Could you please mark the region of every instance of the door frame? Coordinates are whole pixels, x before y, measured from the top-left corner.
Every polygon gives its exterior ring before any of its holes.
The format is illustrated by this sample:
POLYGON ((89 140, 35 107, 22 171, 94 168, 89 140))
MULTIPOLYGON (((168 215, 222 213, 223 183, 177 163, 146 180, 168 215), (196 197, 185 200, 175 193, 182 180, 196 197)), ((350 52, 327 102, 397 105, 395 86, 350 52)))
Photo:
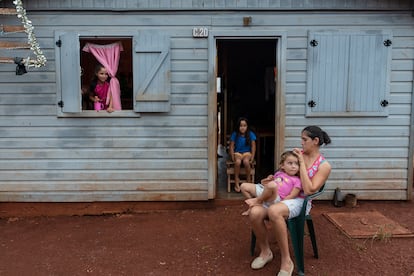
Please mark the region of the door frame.
POLYGON ((218 147, 217 138, 218 133, 217 116, 217 95, 216 78, 218 70, 217 47, 217 40, 224 39, 246 40, 269 39, 276 40, 276 65, 278 70, 275 97, 275 161, 275 168, 279 162, 280 156, 284 149, 285 125, 285 75, 287 39, 287 32, 275 30, 239 30, 230 29, 226 30, 213 30, 209 31, 208 46, 208 126, 207 134, 208 152, 208 198, 213 200, 216 196, 218 168, 217 163, 217 151, 218 147))

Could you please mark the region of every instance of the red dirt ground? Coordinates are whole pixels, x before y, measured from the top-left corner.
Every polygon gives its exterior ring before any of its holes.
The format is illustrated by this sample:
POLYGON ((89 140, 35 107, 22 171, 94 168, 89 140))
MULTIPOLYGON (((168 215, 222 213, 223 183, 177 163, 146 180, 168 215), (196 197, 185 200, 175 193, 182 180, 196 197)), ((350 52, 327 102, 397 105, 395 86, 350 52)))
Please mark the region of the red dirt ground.
MULTIPOLYGON (((250 227, 247 218, 240 215, 246 207, 241 201, 229 201, 224 204, 200 204, 204 208, 200 209, 194 208, 194 203, 186 206, 192 209, 136 212, 87 216, 27 216, 33 213, 29 207, 17 209, 7 203, 0 203, 0 245, 1 249, 0 266, 0 275, 195 275, 275 275, 279 268, 279 257, 277 245, 272 243, 275 259, 263 269, 258 271, 251 270, 249 265, 253 258, 249 253, 250 227), (6 216, 20 211, 21 216, 6 216)), ((410 275, 414 272, 414 238, 395 238, 379 240, 369 239, 349 239, 325 217, 322 213, 337 211, 378 211, 409 229, 414 231, 414 201, 406 202, 369 201, 359 202, 356 208, 336 208, 326 201, 316 201, 312 213, 317 235, 320 259, 314 259, 309 239, 305 238, 305 269, 307 275, 410 275)))

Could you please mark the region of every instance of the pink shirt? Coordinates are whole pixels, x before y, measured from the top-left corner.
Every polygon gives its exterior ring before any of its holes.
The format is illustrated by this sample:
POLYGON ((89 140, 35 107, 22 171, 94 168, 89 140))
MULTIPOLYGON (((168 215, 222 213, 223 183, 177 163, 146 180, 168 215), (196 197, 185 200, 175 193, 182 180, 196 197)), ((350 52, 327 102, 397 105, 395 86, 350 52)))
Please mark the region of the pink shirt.
POLYGON ((278 194, 282 200, 290 194, 293 189, 293 188, 297 188, 301 191, 302 187, 300 179, 298 176, 290 176, 286 174, 287 173, 281 171, 277 171, 274 176, 274 180, 278 187, 278 194))
POLYGON ((106 101, 108 94, 109 86, 109 82, 105 82, 103 83, 97 83, 96 87, 95 88, 95 95, 99 97, 100 98, 102 103, 107 107, 109 107, 106 105, 106 101))

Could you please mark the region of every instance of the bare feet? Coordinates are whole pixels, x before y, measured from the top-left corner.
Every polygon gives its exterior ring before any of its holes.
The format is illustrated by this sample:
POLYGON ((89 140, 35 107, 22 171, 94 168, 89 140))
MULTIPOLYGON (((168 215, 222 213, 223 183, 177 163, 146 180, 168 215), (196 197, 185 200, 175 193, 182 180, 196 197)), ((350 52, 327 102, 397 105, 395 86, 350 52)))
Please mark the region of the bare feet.
POLYGON ((245 202, 249 207, 249 209, 254 206, 256 205, 260 205, 262 203, 260 203, 258 198, 249 198, 245 200, 245 202))
POLYGON ((248 216, 250 211, 250 207, 249 209, 243 212, 242 215, 243 216, 248 216))
POLYGON ((239 183, 241 181, 237 178, 235 178, 235 185, 234 190, 239 193, 241 191, 239 183))

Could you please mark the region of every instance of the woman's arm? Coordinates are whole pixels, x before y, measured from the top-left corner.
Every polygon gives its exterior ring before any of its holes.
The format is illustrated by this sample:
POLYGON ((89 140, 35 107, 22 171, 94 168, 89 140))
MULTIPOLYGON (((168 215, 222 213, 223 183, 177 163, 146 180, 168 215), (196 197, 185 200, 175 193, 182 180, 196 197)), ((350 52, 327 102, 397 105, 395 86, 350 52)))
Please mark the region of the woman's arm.
POLYGON ((299 162, 300 166, 299 173, 300 171, 300 178, 302 183, 302 187, 305 194, 308 195, 312 194, 316 192, 321 188, 328 178, 330 174, 331 170, 331 166, 328 161, 326 161, 319 165, 318 171, 316 173, 313 177, 312 180, 309 178, 305 162, 304 161, 303 155, 300 149, 295 148, 293 151, 298 157, 299 162))

